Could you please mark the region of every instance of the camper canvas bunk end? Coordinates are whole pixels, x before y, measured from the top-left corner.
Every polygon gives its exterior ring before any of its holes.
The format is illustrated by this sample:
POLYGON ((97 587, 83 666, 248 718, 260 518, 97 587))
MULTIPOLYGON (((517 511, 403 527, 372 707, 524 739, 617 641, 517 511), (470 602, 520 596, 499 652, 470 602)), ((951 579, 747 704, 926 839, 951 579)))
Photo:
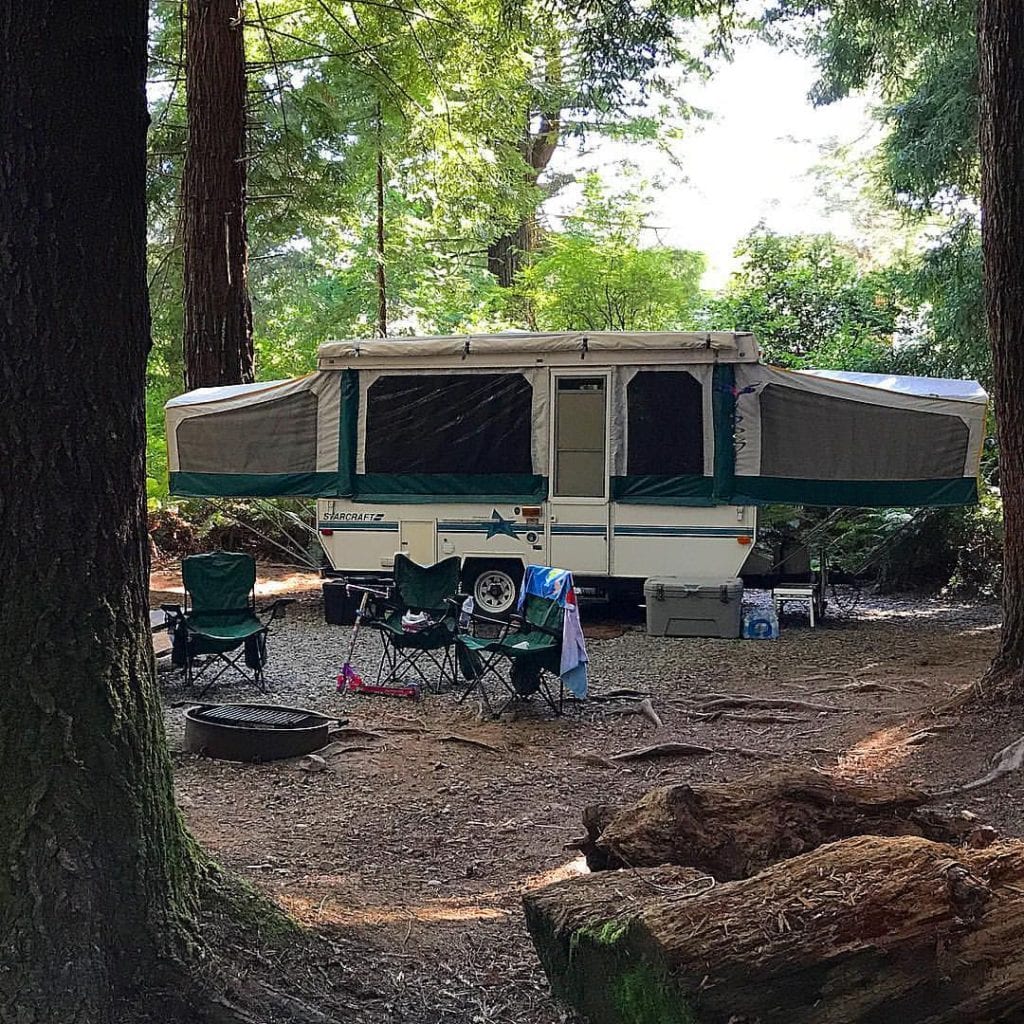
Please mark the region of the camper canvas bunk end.
POLYGON ((296 380, 194 391, 168 402, 167 421, 172 493, 201 496, 316 496, 319 534, 327 560, 335 572, 387 575, 399 550, 423 564, 456 554, 463 560, 463 582, 482 608, 499 614, 511 607, 525 563, 565 566, 584 582, 640 588, 648 576, 674 575, 721 581, 738 575, 756 536, 756 506, 773 502, 830 505, 948 505, 974 501, 987 398, 976 382, 787 371, 760 364, 755 340, 749 333, 529 333, 330 342, 320 348, 318 371, 296 380))

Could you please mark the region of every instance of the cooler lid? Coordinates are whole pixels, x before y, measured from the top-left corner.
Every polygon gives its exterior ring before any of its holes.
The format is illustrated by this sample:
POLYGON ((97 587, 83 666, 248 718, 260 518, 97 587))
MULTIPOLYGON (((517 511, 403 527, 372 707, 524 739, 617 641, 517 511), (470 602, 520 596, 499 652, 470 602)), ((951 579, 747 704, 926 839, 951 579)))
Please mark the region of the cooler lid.
POLYGON ((741 595, 743 590, 742 580, 738 578, 718 579, 692 579, 682 576, 660 576, 647 578, 643 587, 645 595, 656 594, 665 598, 674 597, 709 597, 720 599, 723 586, 730 597, 741 595))

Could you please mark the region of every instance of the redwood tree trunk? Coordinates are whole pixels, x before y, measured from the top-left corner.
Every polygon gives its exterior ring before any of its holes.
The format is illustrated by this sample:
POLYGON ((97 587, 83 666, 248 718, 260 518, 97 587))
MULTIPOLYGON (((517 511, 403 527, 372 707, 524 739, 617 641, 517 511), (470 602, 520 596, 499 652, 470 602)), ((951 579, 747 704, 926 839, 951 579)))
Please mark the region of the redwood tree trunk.
POLYGON ((380 337, 386 337, 388 333, 388 313, 386 259, 385 190, 385 167, 383 141, 383 127, 381 107, 378 103, 377 114, 377 142, 375 196, 376 206, 376 275, 377 297, 377 332, 380 337))
POLYGON ((242 11, 241 0, 188 0, 186 23, 187 144, 183 178, 184 306, 185 381, 187 389, 252 381, 254 376, 251 308, 248 294, 245 123, 246 85, 242 11))
POLYGON ((191 844, 176 812, 148 633, 144 466, 144 372, 150 341, 145 269, 146 1, 142 0, 14 0, 0 5, 0 578, 0 949, 0 1021, 105 1023, 130 1019, 121 1002, 139 982, 159 983, 159 965, 182 952, 190 935, 197 873, 191 844))
MULTIPOLYGON (((512 287, 528 256, 537 246, 538 231, 536 213, 532 209, 509 231, 494 241, 488 248, 488 268, 502 287, 512 287)), ((541 115, 538 132, 526 132, 522 146, 521 155, 528 169, 526 179, 528 186, 535 186, 540 175, 547 167, 556 149, 560 134, 560 120, 557 114, 541 115)))
POLYGON ((978 13, 978 40, 981 103, 980 110, 980 143, 982 182, 982 221, 987 317, 993 360, 996 412, 1000 445, 1000 476, 1004 515, 1004 616, 1000 646, 990 671, 990 678, 1017 691, 1024 682, 1024 273, 1021 268, 1021 256, 1024 251, 1024 5, 1018 0, 981 0, 978 13))

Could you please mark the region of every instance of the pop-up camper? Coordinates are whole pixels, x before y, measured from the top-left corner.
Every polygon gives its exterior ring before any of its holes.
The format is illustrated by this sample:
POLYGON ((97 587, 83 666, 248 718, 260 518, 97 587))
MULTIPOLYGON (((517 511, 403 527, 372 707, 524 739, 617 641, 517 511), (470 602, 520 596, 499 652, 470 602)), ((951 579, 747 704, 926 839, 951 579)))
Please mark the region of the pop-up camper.
POLYGON ((479 335, 328 342, 319 348, 319 371, 295 380, 196 390, 169 401, 166 409, 171 492, 183 496, 315 496, 320 539, 330 565, 340 572, 387 574, 397 550, 424 564, 454 554, 463 558, 463 581, 483 608, 497 613, 511 605, 524 563, 558 564, 582 580, 619 580, 637 585, 655 574, 719 580, 738 575, 756 536, 756 506, 769 503, 878 506, 951 506, 975 502, 987 396, 977 382, 818 371, 793 372, 761 364, 751 333, 590 333, 479 335))

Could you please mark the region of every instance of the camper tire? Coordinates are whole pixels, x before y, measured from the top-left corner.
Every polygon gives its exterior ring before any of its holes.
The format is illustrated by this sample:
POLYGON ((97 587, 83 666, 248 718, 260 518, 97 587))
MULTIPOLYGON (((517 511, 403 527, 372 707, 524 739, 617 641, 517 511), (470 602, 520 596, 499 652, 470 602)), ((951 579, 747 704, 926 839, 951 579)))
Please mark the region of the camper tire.
POLYGON ((482 614, 504 619, 515 607, 523 574, 522 563, 509 559, 491 561, 466 560, 462 574, 463 590, 472 596, 476 609, 482 614))

